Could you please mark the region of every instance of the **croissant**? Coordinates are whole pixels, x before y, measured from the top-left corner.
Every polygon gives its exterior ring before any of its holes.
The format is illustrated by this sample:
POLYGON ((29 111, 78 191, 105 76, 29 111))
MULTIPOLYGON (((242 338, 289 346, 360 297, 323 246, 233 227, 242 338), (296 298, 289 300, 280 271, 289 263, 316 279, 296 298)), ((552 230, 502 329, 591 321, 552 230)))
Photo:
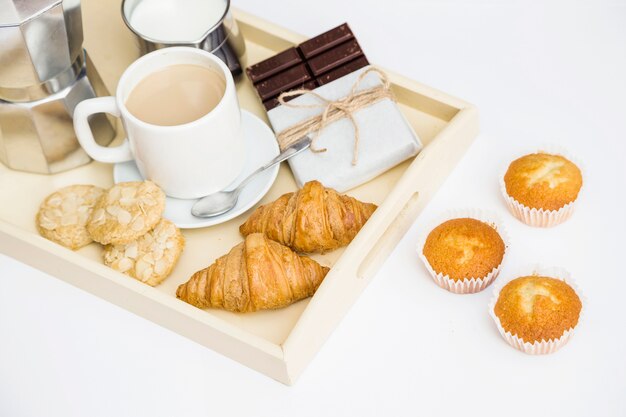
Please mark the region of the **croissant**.
POLYGON ((236 312, 251 312, 259 310, 281 308, 313 295, 329 270, 308 257, 298 255, 285 246, 270 240, 262 234, 249 234, 244 241, 232 248, 229 253, 219 258, 210 266, 193 274, 189 281, 179 286, 176 293, 177 297, 188 303, 200 308, 218 308, 236 312))
POLYGON ((263 233, 271 239, 290 247, 294 250, 300 252, 326 252, 349 244, 366 222, 377 207, 375 204, 365 203, 346 195, 342 195, 330 188, 326 188, 316 180, 307 183, 299 191, 285 194, 272 203, 261 206, 255 210, 246 222, 240 226, 240 233, 245 236, 252 233, 263 233))

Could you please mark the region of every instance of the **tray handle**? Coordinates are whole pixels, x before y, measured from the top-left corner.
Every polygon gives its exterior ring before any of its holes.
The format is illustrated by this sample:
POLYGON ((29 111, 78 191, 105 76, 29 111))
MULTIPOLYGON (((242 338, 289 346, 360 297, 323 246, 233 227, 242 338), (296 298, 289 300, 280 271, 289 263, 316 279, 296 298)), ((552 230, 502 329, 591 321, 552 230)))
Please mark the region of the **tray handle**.
POLYGON ((379 236, 373 239, 373 243, 371 247, 356 269, 356 275, 357 279, 367 279, 372 277, 379 269, 400 240, 406 232, 416 217, 419 209, 421 200, 419 191, 414 191, 401 208, 388 224, 387 227, 383 228, 379 236))

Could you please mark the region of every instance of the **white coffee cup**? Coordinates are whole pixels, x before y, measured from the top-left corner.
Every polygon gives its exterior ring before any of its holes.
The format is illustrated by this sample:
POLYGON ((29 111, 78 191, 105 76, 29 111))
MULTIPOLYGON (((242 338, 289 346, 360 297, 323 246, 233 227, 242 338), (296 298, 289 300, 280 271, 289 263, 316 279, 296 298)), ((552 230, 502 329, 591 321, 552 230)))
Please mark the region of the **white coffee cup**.
POLYGON ((119 81, 115 97, 102 97, 82 101, 74 110, 74 125, 77 137, 84 150, 95 160, 108 163, 115 163, 129 161, 134 159, 143 177, 153 181, 169 196, 184 199, 198 198, 223 189, 237 177, 245 162, 241 116, 233 78, 228 68, 219 58, 203 50, 187 47, 171 47, 152 52, 139 58, 126 69, 119 81), (148 75, 172 65, 181 64, 199 65, 218 72, 225 82, 225 90, 222 98, 213 110, 203 116, 188 123, 171 126, 149 124, 135 117, 127 108, 125 103, 133 88, 148 75), (89 116, 97 113, 108 113, 121 118, 127 136, 122 145, 109 148, 98 145, 95 141, 88 123, 89 116))

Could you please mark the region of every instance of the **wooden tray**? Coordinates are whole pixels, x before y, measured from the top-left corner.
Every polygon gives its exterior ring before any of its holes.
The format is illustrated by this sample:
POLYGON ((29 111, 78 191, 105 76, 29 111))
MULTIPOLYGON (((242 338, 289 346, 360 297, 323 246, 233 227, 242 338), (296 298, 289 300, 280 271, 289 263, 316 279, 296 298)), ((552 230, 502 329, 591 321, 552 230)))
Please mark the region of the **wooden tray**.
MULTIPOLYGON (((242 240, 237 229, 250 212, 224 224, 204 229, 184 231, 187 247, 172 275, 157 288, 150 287, 104 266, 101 260, 102 248, 94 243, 75 253, 40 237, 36 232, 34 217, 42 198, 60 187, 76 183, 91 183, 105 187, 112 186, 112 166, 95 162, 71 171, 50 176, 17 172, 0 165, 0 251, 182 335, 286 384, 294 382, 354 302, 407 229, 447 176, 478 133, 478 114, 472 105, 387 70, 402 110, 426 146, 419 155, 349 193, 357 198, 379 204, 379 208, 348 247, 323 255, 314 256, 319 262, 333 267, 314 297, 281 310, 244 314, 198 309, 176 299, 174 290, 194 272, 204 267, 242 240)), ((136 45, 121 19, 119 1, 84 0, 82 5, 85 34, 85 46, 109 90, 114 92, 119 75, 139 55, 136 45)), ((246 40, 247 52, 242 64, 251 64, 302 41, 304 37, 235 9, 234 15, 246 40)), ((240 105, 265 119, 265 113, 246 78, 237 80, 240 105)), ((283 163, 276 182, 261 205, 297 188, 288 167, 283 163)))

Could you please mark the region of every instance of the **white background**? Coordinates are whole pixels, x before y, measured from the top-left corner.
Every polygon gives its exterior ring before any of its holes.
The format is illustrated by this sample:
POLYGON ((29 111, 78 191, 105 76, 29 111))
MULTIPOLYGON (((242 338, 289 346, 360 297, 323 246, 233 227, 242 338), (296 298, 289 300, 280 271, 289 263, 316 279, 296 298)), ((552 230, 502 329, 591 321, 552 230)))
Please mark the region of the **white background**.
POLYGON ((626 157, 626 2, 593 2, 467 1, 440 1, 234 0, 235 5, 304 34, 313 35, 348 20, 370 60, 476 104, 481 111, 482 133, 443 187, 410 230, 369 287, 294 387, 287 387, 121 309, 0 255, 0 416, 190 416, 213 415, 263 416, 390 415, 626 416, 626 278, 624 268, 626 157), (420 231, 444 211, 461 207, 479 207, 497 212, 507 224, 512 240, 510 255, 500 280, 510 279, 517 269, 536 262, 568 268, 586 293, 586 314, 571 343, 552 356, 530 357, 513 350, 502 340, 486 311, 491 289, 477 295, 457 296, 435 287, 416 257, 415 247, 420 231), (512 157, 547 142, 563 144, 584 161, 585 186, 575 214, 569 222, 551 230, 532 229, 517 222, 506 211, 498 194, 497 175, 512 157))

